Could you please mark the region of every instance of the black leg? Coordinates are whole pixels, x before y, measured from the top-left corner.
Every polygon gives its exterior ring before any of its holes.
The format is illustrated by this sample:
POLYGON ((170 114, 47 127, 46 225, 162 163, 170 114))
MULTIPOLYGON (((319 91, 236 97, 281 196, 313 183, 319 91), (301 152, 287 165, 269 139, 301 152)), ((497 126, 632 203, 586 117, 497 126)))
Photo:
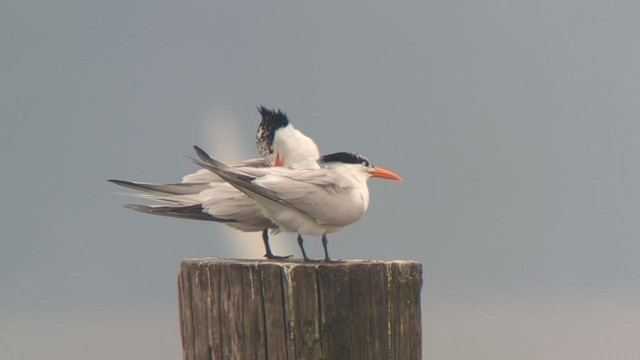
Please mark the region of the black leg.
POLYGON ((302 252, 304 261, 306 262, 310 261, 310 260, 307 255, 303 246, 303 239, 300 234, 297 238, 299 246, 302 252))
POLYGON ((262 236, 266 251, 266 254, 263 256, 268 259, 273 259, 277 260, 286 259, 292 256, 293 255, 283 256, 277 256, 273 254, 270 248, 269 242, 269 238, 268 233, 269 229, 264 229, 262 233, 262 236))
POLYGON ((324 249, 325 257, 324 261, 327 262, 331 262, 331 260, 329 256, 327 247, 328 241, 326 235, 327 234, 323 234, 322 239, 322 244, 324 249))
POLYGON ((266 254, 263 256, 269 259, 271 259, 273 258, 273 254, 271 251, 269 243, 268 229, 264 228, 262 232, 262 236, 266 251, 266 254))

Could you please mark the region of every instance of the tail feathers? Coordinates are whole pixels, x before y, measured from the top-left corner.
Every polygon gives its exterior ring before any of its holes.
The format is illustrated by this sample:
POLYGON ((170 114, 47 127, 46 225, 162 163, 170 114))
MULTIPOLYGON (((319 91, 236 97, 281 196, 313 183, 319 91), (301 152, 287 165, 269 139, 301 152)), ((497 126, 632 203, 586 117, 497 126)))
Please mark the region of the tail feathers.
POLYGON ((125 196, 138 198, 160 202, 174 204, 183 206, 199 204, 203 202, 196 198, 198 194, 190 195, 176 195, 156 193, 116 193, 117 195, 121 195, 125 196))
POLYGON ((209 187, 209 183, 186 183, 164 184, 157 184, 125 181, 123 180, 109 179, 108 181, 117 185, 149 193, 154 193, 168 195, 190 195, 199 193, 209 187))
POLYGON ((220 172, 224 169, 229 169, 229 166, 214 159, 209 156, 205 151, 201 149, 197 146, 194 146, 194 150, 195 150, 200 159, 193 158, 188 156, 186 157, 196 164, 210 171, 219 176, 220 176, 220 172))
POLYGON ((236 220, 228 219, 221 219, 205 212, 203 208, 200 204, 184 206, 166 206, 156 205, 152 206, 132 204, 128 204, 123 207, 144 213, 171 217, 211 221, 227 223, 234 222, 236 220))
POLYGON ((210 157, 208 153, 207 153, 199 147, 194 145, 193 147, 199 158, 203 161, 199 163, 196 159, 191 159, 198 164, 202 166, 202 163, 203 162, 208 165, 210 165, 205 168, 211 169, 209 168, 212 167, 218 169, 227 169, 230 167, 229 166, 221 162, 210 157))
POLYGON ((198 165, 204 168, 209 170, 217 175, 221 177, 233 185, 233 183, 227 179, 228 173, 232 173, 236 175, 236 177, 242 178, 245 182, 250 182, 255 179, 255 177, 238 171, 234 171, 231 167, 217 160, 212 158, 203 150, 197 146, 194 146, 194 149, 198 155, 200 159, 188 158, 198 165))

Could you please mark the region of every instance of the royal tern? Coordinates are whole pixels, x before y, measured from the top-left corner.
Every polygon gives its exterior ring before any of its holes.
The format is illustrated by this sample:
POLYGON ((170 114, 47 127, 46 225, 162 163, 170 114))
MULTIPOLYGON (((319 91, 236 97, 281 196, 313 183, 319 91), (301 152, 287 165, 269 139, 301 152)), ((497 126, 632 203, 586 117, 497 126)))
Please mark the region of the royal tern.
MULTIPOLYGON (((272 253, 269 243, 269 228, 276 234, 279 226, 262 214, 261 207, 252 199, 207 169, 201 169, 194 173, 184 176, 181 183, 167 184, 156 184, 116 180, 112 179, 107 181, 142 192, 128 195, 166 203, 170 205, 146 205, 128 204, 123 206, 137 211, 150 214, 182 218, 220 222, 239 230, 247 232, 261 231, 266 253, 265 257, 271 259, 287 258, 289 256, 277 256, 272 253)), ((262 106, 258 108, 262 118, 256 137, 256 145, 263 158, 246 160, 231 167, 254 168, 274 166, 286 166, 294 168, 318 167, 319 150, 314 141, 293 127, 285 113, 262 106)))
POLYGON ((213 172, 256 201, 262 207, 263 213, 282 229, 298 234, 298 242, 305 261, 311 261, 304 250, 302 236, 307 234, 321 236, 326 262, 331 262, 327 248, 327 233, 334 232, 359 220, 367 210, 369 202, 369 195, 367 180, 371 177, 402 181, 401 177, 390 171, 372 165, 366 157, 358 154, 343 152, 322 156, 319 160, 325 167, 313 169, 296 169, 272 167, 262 168, 240 167, 230 167, 212 158, 203 150, 193 146, 200 160, 191 158, 195 163, 213 172))

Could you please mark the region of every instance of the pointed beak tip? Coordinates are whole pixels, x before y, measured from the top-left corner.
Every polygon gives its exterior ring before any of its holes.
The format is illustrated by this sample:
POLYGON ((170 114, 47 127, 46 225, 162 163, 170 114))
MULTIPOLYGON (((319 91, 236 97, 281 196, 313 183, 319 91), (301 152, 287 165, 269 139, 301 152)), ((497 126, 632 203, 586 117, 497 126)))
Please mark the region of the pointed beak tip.
POLYGON ((371 172, 371 176, 385 179, 403 182, 403 178, 396 174, 388 170, 381 168, 377 167, 371 172))

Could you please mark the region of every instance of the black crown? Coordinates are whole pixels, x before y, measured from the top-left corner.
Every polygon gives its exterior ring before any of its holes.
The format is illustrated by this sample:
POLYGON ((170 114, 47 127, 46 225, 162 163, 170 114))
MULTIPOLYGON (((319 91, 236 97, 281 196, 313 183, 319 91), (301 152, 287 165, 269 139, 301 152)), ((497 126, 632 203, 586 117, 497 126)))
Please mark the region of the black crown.
POLYGON ((360 154, 347 152, 339 152, 322 156, 319 161, 323 163, 335 162, 339 162, 351 164, 361 164, 368 167, 372 166, 369 160, 364 156, 360 154))

